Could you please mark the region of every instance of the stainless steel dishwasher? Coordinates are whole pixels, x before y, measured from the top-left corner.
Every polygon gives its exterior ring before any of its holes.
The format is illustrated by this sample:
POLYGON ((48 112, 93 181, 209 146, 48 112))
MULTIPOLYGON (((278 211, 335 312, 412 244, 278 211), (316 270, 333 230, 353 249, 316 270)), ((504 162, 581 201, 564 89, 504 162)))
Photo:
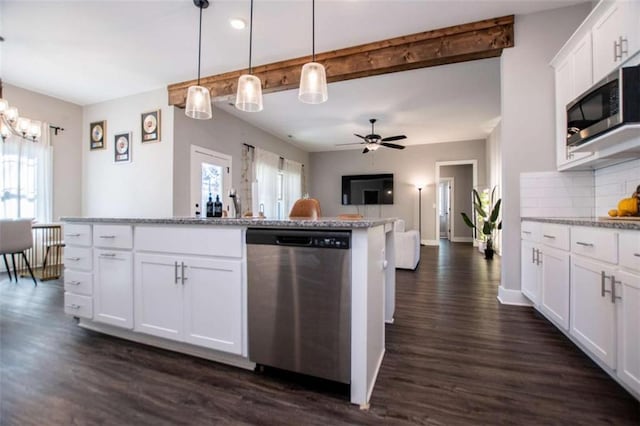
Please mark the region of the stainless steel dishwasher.
POLYGON ((249 359, 256 363, 345 383, 350 383, 351 320, 351 231, 290 230, 274 229, 249 229, 246 233, 248 273, 248 331, 249 359))

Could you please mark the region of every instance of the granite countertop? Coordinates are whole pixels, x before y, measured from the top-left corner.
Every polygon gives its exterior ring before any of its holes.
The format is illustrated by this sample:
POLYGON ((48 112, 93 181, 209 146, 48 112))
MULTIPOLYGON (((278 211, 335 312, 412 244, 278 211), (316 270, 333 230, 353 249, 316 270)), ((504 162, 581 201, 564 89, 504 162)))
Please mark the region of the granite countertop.
POLYGON ((584 217, 572 218, 552 218, 530 217, 522 217, 521 221, 527 221, 548 223, 561 224, 573 226, 583 226, 590 227, 609 228, 627 230, 640 230, 640 217, 637 221, 631 220, 599 218, 588 218, 584 217))
POLYGON ((281 220, 252 218, 204 218, 182 217, 156 218, 109 218, 87 217, 61 217, 59 221, 73 223, 94 223, 117 224, 150 224, 173 225, 198 225, 221 226, 233 226, 286 228, 322 228, 345 229, 369 228, 394 222, 397 218, 366 218, 354 220, 341 219, 332 217, 320 218, 316 220, 306 219, 285 219, 281 220))

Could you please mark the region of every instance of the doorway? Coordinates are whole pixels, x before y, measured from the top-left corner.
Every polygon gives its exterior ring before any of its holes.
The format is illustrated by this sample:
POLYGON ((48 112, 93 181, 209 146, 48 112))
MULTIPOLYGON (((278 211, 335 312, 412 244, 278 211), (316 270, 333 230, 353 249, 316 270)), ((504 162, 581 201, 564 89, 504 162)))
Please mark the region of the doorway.
POLYGON ((191 173, 190 184, 190 192, 191 208, 195 213, 195 205, 198 204, 202 217, 206 217, 206 205, 210 193, 214 202, 218 196, 223 205, 223 209, 233 217, 234 212, 229 212, 230 208, 227 195, 231 186, 231 156, 223 154, 195 145, 191 145, 191 150, 190 169, 191 173))
POLYGON ((454 224, 451 218, 451 213, 453 210, 453 205, 454 199, 453 194, 455 186, 455 179, 452 177, 448 177, 444 178, 441 178, 439 182, 439 192, 440 202, 439 207, 440 239, 444 239, 451 240, 452 230, 454 224))

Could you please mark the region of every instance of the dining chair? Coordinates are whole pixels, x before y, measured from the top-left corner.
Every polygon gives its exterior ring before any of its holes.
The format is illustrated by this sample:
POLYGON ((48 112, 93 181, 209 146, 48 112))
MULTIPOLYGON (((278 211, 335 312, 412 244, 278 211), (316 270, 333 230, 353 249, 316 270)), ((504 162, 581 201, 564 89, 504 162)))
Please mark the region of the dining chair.
POLYGON ((27 258, 25 251, 29 249, 33 246, 32 231, 31 227, 32 223, 32 219, 2 219, 0 222, 0 252, 3 256, 5 266, 9 275, 10 282, 12 277, 6 256, 10 254, 13 267, 13 277, 18 283, 18 272, 16 267, 15 254, 21 254, 35 285, 37 286, 37 282, 27 258))

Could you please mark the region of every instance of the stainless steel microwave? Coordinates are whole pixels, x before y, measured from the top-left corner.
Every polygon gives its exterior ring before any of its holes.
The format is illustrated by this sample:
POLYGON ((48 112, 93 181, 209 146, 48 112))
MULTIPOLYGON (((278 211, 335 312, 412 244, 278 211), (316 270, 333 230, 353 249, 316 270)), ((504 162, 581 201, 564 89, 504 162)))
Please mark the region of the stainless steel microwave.
POLYGON ((640 65, 636 66, 620 68, 606 77, 576 99, 567 105, 567 146, 572 147, 580 145, 615 128, 625 124, 640 123, 640 65))

